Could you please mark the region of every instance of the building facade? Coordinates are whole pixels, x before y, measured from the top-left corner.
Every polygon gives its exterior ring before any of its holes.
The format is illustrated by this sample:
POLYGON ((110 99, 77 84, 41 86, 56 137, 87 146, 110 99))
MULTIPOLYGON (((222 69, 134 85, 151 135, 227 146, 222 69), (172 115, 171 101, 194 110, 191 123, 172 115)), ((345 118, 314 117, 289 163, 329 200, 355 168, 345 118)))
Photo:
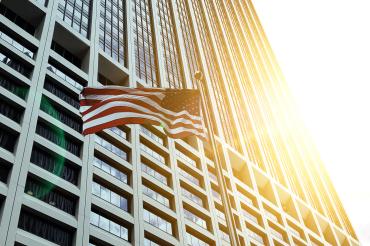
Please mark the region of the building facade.
POLYGON ((64 246, 77 245, 276 245, 359 245, 357 237, 322 164, 319 156, 297 115, 292 98, 250 0, 2 0, 0 6, 0 245, 60 245, 64 246), (215 128, 215 135, 222 170, 217 170, 211 147, 193 136, 179 141, 168 138, 160 127, 129 125, 107 129, 95 135, 82 136, 78 97, 82 87, 112 84, 135 87, 140 86, 182 88, 196 88, 193 73, 199 70, 204 74, 207 91, 207 103, 215 128), (223 180, 218 180, 217 171, 223 174, 223 180))

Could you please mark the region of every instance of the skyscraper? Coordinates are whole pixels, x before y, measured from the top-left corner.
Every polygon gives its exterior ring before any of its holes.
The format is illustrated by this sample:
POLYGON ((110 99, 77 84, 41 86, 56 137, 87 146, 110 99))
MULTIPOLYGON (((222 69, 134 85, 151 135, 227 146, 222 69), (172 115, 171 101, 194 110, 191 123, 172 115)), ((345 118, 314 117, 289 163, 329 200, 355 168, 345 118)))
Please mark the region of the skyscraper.
POLYGON ((298 116, 291 96, 250 0, 31 0, 2 0, 0 6, 0 245, 101 245, 346 245, 359 245, 356 235, 315 148, 298 116), (226 190, 222 189, 216 174, 215 157, 209 144, 192 137, 181 140, 174 140, 166 136, 160 127, 129 125, 104 130, 98 134, 84 137, 81 132, 78 96, 83 87, 110 84, 135 87, 146 86, 151 87, 196 88, 193 73, 199 70, 204 74, 207 91, 207 103, 216 129, 215 134, 226 190))

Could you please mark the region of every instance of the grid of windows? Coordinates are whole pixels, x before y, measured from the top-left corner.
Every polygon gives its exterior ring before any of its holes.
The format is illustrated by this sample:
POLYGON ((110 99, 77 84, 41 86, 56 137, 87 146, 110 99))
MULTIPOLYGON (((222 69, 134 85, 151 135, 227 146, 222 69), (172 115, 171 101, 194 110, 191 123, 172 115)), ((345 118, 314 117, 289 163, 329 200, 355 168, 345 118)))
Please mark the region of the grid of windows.
POLYGON ((202 227, 206 229, 207 228, 207 224, 205 220, 202 219, 198 216, 186 209, 184 209, 184 217, 189 220, 202 227))
POLYGON ((90 0, 60 0, 58 6, 58 12, 57 10, 58 15, 66 24, 70 26, 79 33, 83 36, 87 38, 89 34, 88 35, 89 29, 90 13, 91 5, 90 0))
POLYGON ((201 186, 199 185, 201 184, 199 179, 195 177, 186 171, 180 168, 177 170, 179 170, 179 174, 183 177, 187 179, 189 181, 197 186, 201 186))
POLYGON ((99 136, 95 135, 95 143, 99 144, 101 146, 109 151, 122 158, 125 160, 127 160, 128 156, 127 153, 115 145, 109 142, 103 138, 99 136))
POLYGON ((172 224, 166 220, 155 214, 151 212, 144 208, 143 213, 143 217, 144 221, 165 232, 172 235, 172 224))
POLYGON ((233 118, 231 114, 231 108, 227 100, 226 101, 227 96, 222 85, 223 84, 223 80, 220 73, 220 69, 217 63, 217 59, 214 52, 212 45, 211 46, 210 32, 207 26, 203 12, 199 1, 192 0, 193 7, 194 9, 200 36, 201 38, 201 43, 204 50, 204 54, 206 57, 206 64, 210 73, 210 78, 212 82, 212 88, 211 88, 214 92, 218 110, 221 122, 225 136, 227 142, 231 145, 239 149, 239 144, 237 143, 238 135, 233 121, 229 120, 233 118))
POLYGON ((154 38, 152 25, 152 13, 150 7, 150 0, 132 0, 133 12, 133 25, 135 57, 136 76, 147 84, 151 87, 155 87, 159 86, 159 82, 157 76, 157 70, 156 55, 154 47, 154 38))
POLYGON ((177 157, 181 159, 183 161, 184 161, 192 166, 197 167, 197 165, 196 161, 191 158, 182 152, 176 149, 175 152, 177 157))
POLYGON ((144 134, 153 140, 161 145, 165 145, 164 144, 163 138, 160 137, 155 134, 146 128, 142 126, 140 126, 140 132, 144 134))
POLYGON ((160 245, 146 238, 144 238, 144 246, 158 246, 160 245))
POLYGON ((192 246, 207 246, 210 244, 205 243, 205 242, 189 233, 186 233, 186 237, 187 245, 192 246))
POLYGON ((51 45, 51 49, 53 50, 68 61, 79 68, 81 67, 82 62, 80 58, 73 54, 69 51, 62 45, 58 43, 53 40, 52 44, 51 45))
POLYGON ((62 88, 58 83, 54 83, 51 81, 47 79, 46 78, 44 85, 44 87, 45 89, 64 101, 73 107, 77 109, 79 109, 80 106, 78 98, 78 95, 71 92, 69 92, 62 88))
POLYGON ((172 16, 170 8, 170 1, 162 0, 158 0, 157 3, 159 20, 161 35, 161 45, 164 59, 166 74, 166 79, 169 84, 169 88, 181 88, 185 86, 181 68, 181 66, 177 40, 175 36, 175 31, 174 29, 172 16))
POLYGON ((200 60, 198 52, 196 47, 195 38, 190 20, 190 14, 186 4, 186 0, 177 0, 178 11, 179 15, 180 27, 182 32, 182 36, 184 40, 185 51, 189 69, 191 75, 191 79, 193 87, 196 88, 196 84, 198 84, 194 80, 193 76, 196 72, 201 70, 200 60))
MULTIPOLYGON (((127 245, 131 244, 150 245, 229 245, 248 237, 251 244, 264 245, 273 242, 292 244, 299 242, 309 245, 337 244, 358 246, 357 238, 329 183, 318 173, 316 164, 311 171, 309 163, 320 159, 313 151, 300 173, 311 177, 301 181, 301 188, 307 188, 307 201, 298 198, 294 193, 298 186, 285 189, 273 174, 244 159, 250 157, 254 162, 255 156, 240 156, 227 139, 231 136, 226 132, 225 139, 218 139, 221 156, 231 210, 222 201, 223 194, 216 176, 215 158, 207 143, 199 144, 192 138, 178 141, 167 137, 160 128, 148 126, 120 126, 107 129, 94 136, 81 136, 78 93, 86 86, 113 84, 119 74, 109 74, 111 65, 104 57, 111 56, 127 74, 122 82, 135 86, 151 86, 160 84, 157 75, 163 72, 165 84, 175 87, 182 86, 180 78, 174 85, 167 76, 181 76, 181 62, 184 57, 190 72, 204 69, 210 93, 216 93, 215 108, 229 111, 232 98, 227 98, 226 89, 230 89, 237 84, 248 89, 231 95, 240 103, 254 109, 245 113, 247 134, 258 149, 267 170, 271 164, 264 159, 274 158, 273 153, 263 153, 270 145, 260 140, 262 130, 275 124, 274 120, 266 123, 272 113, 263 114, 256 98, 269 95, 261 84, 256 93, 250 85, 264 81, 241 80, 249 70, 243 66, 243 58, 254 58, 254 54, 236 54, 250 44, 256 48, 256 40, 238 40, 252 34, 244 33, 249 24, 255 25, 248 1, 142 0, 80 0, 81 12, 86 3, 95 4, 91 11, 96 10, 93 44, 74 31, 79 38, 71 38, 68 46, 63 38, 71 28, 53 28, 56 14, 68 21, 57 6, 73 7, 71 26, 75 26, 72 18, 81 14, 76 0, 59 0, 47 8, 42 8, 43 0, 35 0, 25 3, 32 15, 26 13, 12 0, 7 0, 0 3, 0 33, 0 154, 0 205, 3 215, 16 214, 6 224, 0 215, 0 236, 7 245, 27 245, 28 232, 32 234, 33 244, 49 244, 44 239, 59 245, 127 245), (45 30, 55 32, 47 34, 55 38, 53 44, 38 41, 45 30), (34 26, 38 31, 27 30, 27 23, 35 24, 37 18, 42 22, 34 26), (131 58, 139 61, 133 69, 126 70, 131 58), (119 53, 121 48, 133 51, 132 57, 119 53), (128 34, 133 34, 133 42, 121 45, 120 41, 126 42, 128 34), (235 227, 230 227, 229 214, 234 214, 235 227), (240 93, 250 93, 247 102, 242 101, 240 93), (257 131, 248 123, 265 124, 257 131), (35 34, 34 39, 24 32, 18 27, 35 34), (159 69, 156 59, 159 55, 163 65, 159 69), (177 43, 178 34, 184 38, 184 42, 177 43), (96 57, 87 60, 82 56, 96 57), (310 197, 316 194, 321 200, 310 197), (244 12, 238 11, 242 4, 244 12), (128 14, 132 19, 126 23, 128 14), (132 30, 125 30, 127 24, 132 30), (7 231, 14 231, 14 237, 7 231)), ((218 129, 234 127, 230 114, 222 116, 214 109, 214 116, 222 118, 218 129)), ((300 160, 307 145, 293 147, 290 152, 297 152, 295 160, 300 160)), ((299 177, 293 171, 287 179, 295 179, 289 186, 294 186, 299 177)), ((282 140, 265 134, 264 138, 271 142, 282 140)), ((278 149, 275 154, 283 158, 286 153, 278 149)), ((263 65, 260 60, 249 69, 263 65)), ((271 111, 267 102, 262 109, 271 111)), ((264 34, 257 29, 256 36, 264 34)), ((238 117, 245 118, 241 112, 238 117)))
POLYGON ((124 66, 127 66, 126 62, 127 58, 127 47, 126 12, 126 0, 101 0, 100 3, 101 7, 100 9, 99 40, 100 48, 114 59, 124 66))
POLYGON ((95 157, 94 158, 93 165, 98 168, 111 175, 117 179, 127 184, 128 182, 128 175, 118 170, 107 163, 95 157))
POLYGON ((152 198, 162 204, 166 206, 167 207, 171 206, 170 205, 169 199, 165 197, 157 192, 144 185, 143 186, 143 193, 148 196, 152 198))
POLYGON ((192 193, 186 189, 184 188, 182 188, 182 192, 183 196, 187 197, 187 198, 201 206, 203 206, 203 200, 198 196, 192 193))
POLYGON ((34 146, 32 150, 31 158, 31 162, 42 168, 75 185, 77 185, 79 173, 79 169, 69 162, 65 160, 65 158, 57 154, 53 154, 48 151, 40 149, 40 147, 34 146))
POLYGON ((94 212, 91 212, 90 219, 90 224, 91 224, 100 228, 110 233, 127 241, 129 240, 129 232, 127 228, 117 223, 112 221, 101 215, 94 212))
POLYGON ((167 185, 168 182, 166 176, 154 170, 154 169, 143 163, 141 163, 141 170, 154 178, 160 182, 166 185, 167 185))
MULTIPOLYGON (((200 71, 204 71, 200 63, 200 59, 199 52, 197 48, 197 44, 194 32, 193 26, 191 22, 190 10, 188 8, 188 2, 184 0, 177 0, 178 11, 180 27, 182 34, 186 57, 190 73, 191 81, 193 88, 197 88, 197 83, 194 77, 195 72, 200 71)), ((206 101, 210 106, 210 95, 207 90, 209 89, 204 87, 206 94, 206 101)), ((215 112, 211 111, 210 116, 212 122, 215 122, 215 112)), ((218 135, 217 128, 214 130, 216 135, 217 133, 218 135)))
POLYGON ((93 181, 92 186, 92 193, 97 196, 110 203, 116 206, 125 211, 128 211, 128 201, 125 197, 121 196, 115 192, 114 192, 107 188, 93 181))
POLYGON ((165 158, 160 154, 156 151, 146 145, 142 143, 141 142, 140 147, 141 150, 149 155, 160 162, 160 163, 165 164, 165 158))

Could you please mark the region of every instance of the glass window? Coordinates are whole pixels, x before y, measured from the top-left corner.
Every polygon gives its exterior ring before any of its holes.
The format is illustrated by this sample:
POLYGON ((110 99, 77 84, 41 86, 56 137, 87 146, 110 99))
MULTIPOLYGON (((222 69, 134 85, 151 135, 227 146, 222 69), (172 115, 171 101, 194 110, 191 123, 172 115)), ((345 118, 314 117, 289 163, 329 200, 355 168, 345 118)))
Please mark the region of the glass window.
POLYGON ((172 235, 172 224, 155 214, 145 209, 144 209, 143 213, 144 221, 145 221, 150 224, 172 235))
POLYGON ((117 179, 127 184, 128 182, 128 176, 124 173, 111 166, 105 162, 95 157, 94 156, 94 160, 93 164, 98 168, 111 175, 117 179))
POLYGON ((87 30, 83 31, 81 27, 84 23, 87 27, 88 25, 88 19, 90 15, 90 0, 84 0, 84 3, 80 0, 62 0, 59 2, 58 9, 58 16, 62 18, 67 24, 71 26, 78 32, 83 36, 87 38, 88 36, 87 30), (81 16, 85 17, 81 19, 81 16))
POLYGON ((109 231, 110 227, 109 228, 109 223, 110 221, 109 220, 105 218, 100 216, 99 223, 99 227, 105 230, 109 231))
POLYGON ((110 191, 106 188, 101 186, 101 192, 100 197, 105 200, 108 201, 110 201, 110 191))
POLYGON ((90 218, 90 222, 91 224, 100 228, 113 234, 114 235, 119 237, 127 241, 128 241, 129 235, 128 236, 129 233, 127 228, 116 223, 94 212, 91 212, 90 218))
POLYGON ((99 226, 99 215, 95 213, 91 213, 90 218, 90 223, 96 226, 99 226))
POLYGON ((115 235, 119 237, 120 237, 120 226, 118 224, 114 223, 111 222, 110 225, 110 232, 115 235))
POLYGON ((169 199, 160 194, 155 191, 144 185, 143 186, 143 193, 148 196, 162 204, 168 207, 169 207, 169 199))
POLYGON ((128 211, 128 205, 127 207, 128 202, 126 198, 121 196, 120 195, 97 183, 93 181, 93 189, 92 193, 97 196, 114 205, 126 211, 128 211))
POLYGON ((207 229, 207 225, 206 221, 189 211, 185 209, 184 210, 184 217, 193 222, 201 226, 202 227, 207 229))
POLYGON ((153 169, 147 165, 143 163, 141 163, 141 165, 142 171, 146 173, 162 183, 166 185, 167 185, 167 178, 163 175, 153 169))
POLYGON ((189 199, 201 206, 203 206, 203 200, 201 198, 194 194, 184 188, 182 188, 182 194, 189 199))
POLYGON ((159 86, 159 82, 157 78, 157 66, 155 60, 155 54, 156 50, 154 44, 154 36, 152 28, 152 14, 150 10, 150 0, 132 0, 133 11, 134 37, 135 55, 136 71, 136 75, 150 86, 155 87, 159 86))
POLYGON ((99 136, 95 135, 95 142, 111 152, 124 159, 125 160, 127 160, 128 156, 126 152, 104 139, 99 136))
POLYGON ((144 152, 151 156, 155 159, 159 161, 160 163, 165 164, 165 158, 160 154, 147 146, 142 143, 140 143, 140 149, 144 152))

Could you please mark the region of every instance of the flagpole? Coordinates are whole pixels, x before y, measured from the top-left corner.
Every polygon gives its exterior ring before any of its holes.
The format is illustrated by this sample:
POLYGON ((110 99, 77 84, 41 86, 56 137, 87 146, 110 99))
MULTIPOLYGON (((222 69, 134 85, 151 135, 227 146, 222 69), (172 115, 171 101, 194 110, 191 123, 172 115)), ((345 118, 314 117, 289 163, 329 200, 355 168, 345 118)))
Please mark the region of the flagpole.
POLYGON ((214 127, 210 115, 209 111, 207 110, 206 97, 205 92, 203 86, 204 81, 203 80, 203 75, 201 71, 197 71, 194 75, 194 77, 197 82, 201 97, 201 105, 204 119, 207 127, 208 125, 208 130, 207 134, 214 154, 214 160, 215 168, 219 185, 221 192, 221 196, 224 207, 224 210, 226 217, 227 224, 229 229, 230 239, 231 245, 234 246, 240 245, 237 232, 236 230, 236 226, 231 208, 232 207, 230 201, 228 197, 228 193, 226 187, 226 181, 223 174, 222 169, 221 161, 218 152, 214 135, 214 127))

